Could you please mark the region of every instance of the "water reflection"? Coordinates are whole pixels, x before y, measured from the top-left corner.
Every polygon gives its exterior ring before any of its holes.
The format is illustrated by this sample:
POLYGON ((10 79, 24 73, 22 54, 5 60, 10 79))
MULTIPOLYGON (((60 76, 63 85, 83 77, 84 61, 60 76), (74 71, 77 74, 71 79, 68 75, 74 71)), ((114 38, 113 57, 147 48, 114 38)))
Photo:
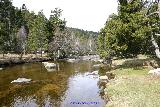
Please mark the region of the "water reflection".
MULTIPOLYGON (((98 69, 93 68, 94 62, 86 61, 81 61, 78 63, 72 63, 65 61, 57 61, 52 63, 58 64, 57 68, 52 71, 48 71, 44 66, 42 63, 34 63, 30 64, 18 65, 6 68, 3 72, 0 72, 0 106, 22 107, 29 107, 27 106, 34 107, 40 106, 47 107, 73 107, 77 106, 69 103, 72 101, 77 101, 75 100, 82 101, 95 101, 100 102, 99 105, 92 105, 92 107, 101 107, 105 104, 104 100, 99 96, 98 90, 99 92, 99 87, 97 86, 98 76, 99 75, 88 75, 88 73, 96 70, 98 69), (23 84, 20 83, 16 84, 11 84, 11 80, 12 81, 18 78, 30 78, 33 80, 29 83, 23 84)), ((86 107, 91 105, 79 105, 79 107, 86 107)))
POLYGON ((66 93, 65 94, 65 98, 63 102, 61 103, 61 107, 103 107, 103 106, 105 103, 99 95, 99 87, 98 89, 97 84, 98 78, 93 78, 96 76, 94 75, 89 75, 86 73, 82 74, 79 74, 70 78, 69 81, 69 87, 66 93), (73 104, 71 103, 73 102, 79 102, 79 103, 82 102, 89 103, 87 104, 77 104, 77 103, 73 104), (98 102, 98 104, 91 104, 91 102, 98 102))

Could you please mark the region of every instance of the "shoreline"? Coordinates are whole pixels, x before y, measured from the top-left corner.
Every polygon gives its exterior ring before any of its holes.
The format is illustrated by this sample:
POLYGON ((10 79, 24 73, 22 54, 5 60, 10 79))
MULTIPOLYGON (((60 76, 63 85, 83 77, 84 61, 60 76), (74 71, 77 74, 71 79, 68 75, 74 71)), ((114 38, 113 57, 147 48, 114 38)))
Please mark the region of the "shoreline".
POLYGON ((35 58, 21 58, 23 59, 16 58, 12 58, 2 59, 1 57, 0 62, 0 68, 1 68, 14 65, 28 63, 40 62, 53 60, 53 59, 46 57, 39 57, 35 58))
MULTIPOLYGON (((38 62, 49 61, 55 60, 53 58, 47 57, 47 54, 43 54, 42 56, 38 54, 37 55, 37 56, 33 54, 29 54, 23 55, 22 59, 20 59, 19 55, 15 54, 7 54, 3 57, 2 58, 2 54, 0 54, 0 68, 4 68, 3 67, 19 64, 30 63, 38 62)), ((101 59, 100 59, 99 55, 91 55, 87 56, 89 55, 85 55, 83 56, 79 56, 79 59, 82 60, 89 60, 93 61, 100 62, 103 60, 101 59)), ((74 58, 68 58, 71 59, 76 59, 74 58)), ((67 58, 62 58, 65 59, 69 59, 67 58)), ((62 59, 57 59, 60 60, 62 59)))

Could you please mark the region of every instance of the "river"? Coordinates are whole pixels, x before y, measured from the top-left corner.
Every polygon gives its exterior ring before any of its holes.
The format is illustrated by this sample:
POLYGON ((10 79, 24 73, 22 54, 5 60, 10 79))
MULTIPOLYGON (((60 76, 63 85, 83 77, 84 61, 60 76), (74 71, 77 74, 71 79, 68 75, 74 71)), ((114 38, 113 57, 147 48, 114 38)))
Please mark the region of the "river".
POLYGON ((47 71, 47 70, 42 63, 30 63, 18 65, 7 67, 3 70, 0 71, 0 106, 3 107, 102 107, 105 105, 105 101, 99 92, 98 77, 100 75, 88 75, 93 71, 98 70, 98 68, 94 68, 93 65, 97 64, 97 63, 90 61, 81 61, 72 63, 62 60, 63 61, 59 61, 53 62, 59 65, 57 69, 53 71, 47 71), (25 78, 31 79, 33 80, 29 83, 12 83, 10 82, 17 79, 18 78, 25 78))

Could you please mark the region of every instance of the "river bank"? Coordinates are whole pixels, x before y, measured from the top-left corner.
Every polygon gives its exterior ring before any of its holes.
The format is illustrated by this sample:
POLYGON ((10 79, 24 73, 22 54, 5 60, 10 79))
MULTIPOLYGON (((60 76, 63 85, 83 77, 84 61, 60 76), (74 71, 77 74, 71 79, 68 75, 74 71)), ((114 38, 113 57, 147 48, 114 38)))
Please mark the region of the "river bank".
POLYGON ((150 62, 154 63, 153 65, 158 68, 158 64, 155 63, 156 61, 152 59, 148 58, 142 58, 140 59, 127 59, 119 60, 115 61, 115 64, 118 64, 110 71, 115 74, 116 74, 116 77, 112 80, 108 81, 110 82, 106 84, 105 94, 108 98, 109 96, 109 101, 106 105, 106 107, 158 107, 160 104, 160 96, 159 92, 160 88, 160 77, 151 75, 148 74, 149 70, 154 69, 153 67, 149 65, 150 62))
POLYGON ((37 55, 37 56, 33 54, 22 55, 24 56, 22 57, 21 59, 19 55, 15 54, 7 54, 3 56, 4 55, 0 54, 0 67, 3 67, 17 64, 30 63, 36 62, 40 62, 52 60, 51 58, 47 57, 47 56, 45 53, 43 56, 37 55))
MULTIPOLYGON (((29 63, 37 62, 50 61, 55 60, 52 58, 48 57, 48 55, 46 54, 42 54, 42 57, 41 54, 36 54, 38 55, 32 54, 27 54, 22 56, 24 57, 20 58, 20 55, 16 54, 5 54, 4 57, 1 53, 0 55, 0 67, 2 67, 12 65, 18 64, 29 63)), ((101 62, 104 60, 100 59, 100 56, 98 55, 86 55, 84 56, 79 56, 76 58, 71 58, 73 57, 69 58, 63 58, 63 60, 66 60, 70 62, 75 62, 81 60, 86 60, 86 61, 88 60, 97 62, 101 62)))

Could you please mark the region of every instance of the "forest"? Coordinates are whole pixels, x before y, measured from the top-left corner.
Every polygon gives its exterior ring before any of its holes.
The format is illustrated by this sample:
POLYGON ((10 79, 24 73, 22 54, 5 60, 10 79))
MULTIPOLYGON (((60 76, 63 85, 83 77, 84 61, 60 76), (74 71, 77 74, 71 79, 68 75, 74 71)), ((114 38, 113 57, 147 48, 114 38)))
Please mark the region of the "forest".
POLYGON ((37 14, 32 11, 30 12, 24 3, 20 9, 16 7, 13 6, 11 1, 9 0, 1 0, 0 3, 0 51, 2 55, 9 53, 19 54, 21 58, 24 54, 28 54, 47 53, 50 57, 55 58, 63 58, 76 55, 82 55, 95 54, 96 52, 96 44, 97 46, 96 40, 98 36, 98 32, 87 31, 81 30, 83 29, 70 28, 66 26, 67 21, 65 19, 61 19, 62 11, 64 11, 58 8, 55 8, 55 10, 51 10, 50 16, 48 20, 42 11, 44 10, 39 11, 38 14, 37 14))
MULTIPOLYGON (((62 18, 63 10, 59 8, 51 10, 49 19, 46 17, 44 11, 42 10, 37 13, 28 9, 24 3, 21 8, 13 6, 12 0, 0 0, 0 87, 0 106, 28 106, 63 107, 74 107, 77 105, 80 107, 88 106, 97 107, 159 107, 160 103, 160 23, 160 0, 117 0, 117 13, 112 13, 107 17, 103 27, 99 29, 99 32, 89 31, 82 29, 67 26, 67 20, 62 18), (14 65, 12 66, 4 66, 7 65, 14 65)), ((91 2, 85 2, 90 8, 87 10, 91 11, 91 2)), ((98 18, 93 17, 96 22, 98 18)), ((103 2, 99 0, 96 5, 99 5, 98 2, 103 2)), ((104 1, 108 4, 108 0, 104 1)), ((86 18, 88 16, 81 16, 86 18)), ((106 12, 108 11, 106 6, 106 12)), ((92 12, 96 15, 96 12, 92 12)), ((95 24, 94 26, 99 26, 95 24)))
POLYGON ((118 0, 119 5, 118 6, 118 14, 111 14, 107 20, 105 24, 105 27, 101 29, 100 34, 98 38, 98 51, 102 57, 115 56, 123 58, 128 57, 135 57, 139 54, 149 55, 150 56, 154 56, 158 58, 160 58, 160 53, 159 49, 160 41, 159 35, 160 37, 160 7, 159 0, 118 0))

